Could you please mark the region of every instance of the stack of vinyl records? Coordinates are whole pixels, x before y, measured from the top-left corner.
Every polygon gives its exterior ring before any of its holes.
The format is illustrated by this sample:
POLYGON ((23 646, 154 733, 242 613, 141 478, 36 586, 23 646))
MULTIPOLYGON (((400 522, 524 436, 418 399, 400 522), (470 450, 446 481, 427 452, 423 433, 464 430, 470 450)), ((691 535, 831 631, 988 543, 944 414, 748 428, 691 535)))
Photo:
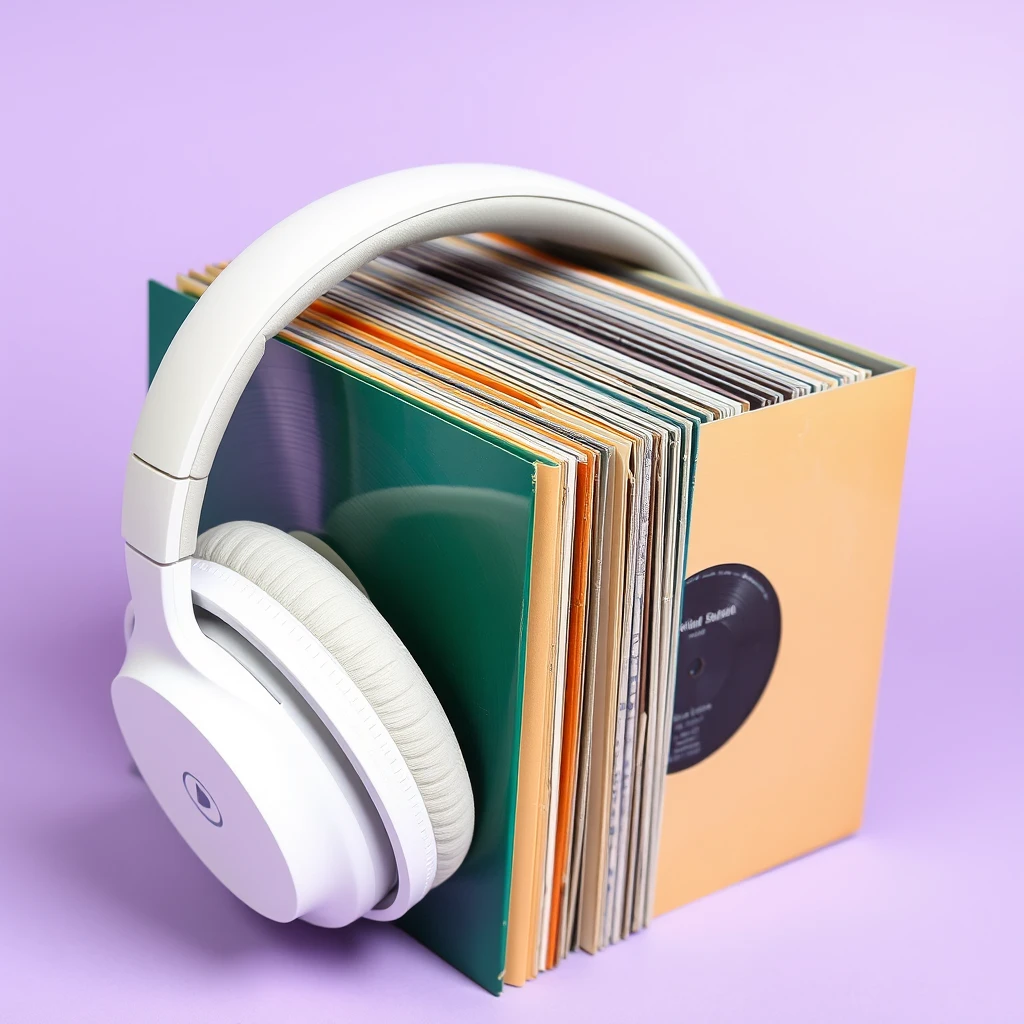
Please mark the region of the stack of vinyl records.
MULTIPOLYGON (((407 915, 406 928, 489 989, 526 982, 579 947, 593 953, 647 926, 655 909, 656 880, 666 872, 663 846, 687 830, 687 807, 666 804, 666 785, 721 757, 763 699, 789 628, 783 572, 725 544, 713 565, 687 563, 687 537, 713 528, 693 519, 699 445, 708 426, 856 384, 889 368, 877 357, 767 321, 650 272, 495 236, 470 236, 428 242, 380 257, 315 302, 272 343, 231 425, 211 476, 203 527, 228 518, 253 518, 319 538, 339 553, 416 657, 452 719, 473 780, 478 815, 473 846, 461 870, 407 915)), ((222 263, 178 278, 178 293, 154 292, 151 331, 157 345, 222 268, 222 263)), ((775 501, 772 486, 750 479, 736 491, 749 522, 775 501)))

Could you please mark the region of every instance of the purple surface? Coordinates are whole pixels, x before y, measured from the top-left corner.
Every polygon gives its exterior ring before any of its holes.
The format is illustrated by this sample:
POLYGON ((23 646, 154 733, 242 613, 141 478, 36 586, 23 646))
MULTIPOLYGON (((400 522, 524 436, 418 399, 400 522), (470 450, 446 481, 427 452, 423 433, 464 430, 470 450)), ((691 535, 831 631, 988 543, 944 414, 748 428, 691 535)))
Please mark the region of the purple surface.
POLYGON ((465 1019, 753 1021, 1022 1021, 1024 753, 1021 740, 1022 470, 1020 302, 1022 215, 1022 21, 1018 3, 824 4, 614 5, 598 2, 576 7, 390 4, 170 5, 5 4, 0 17, 0 258, 4 313, 0 413, 3 600, 0 835, 0 1020, 6 1022, 465 1019), (119 487, 144 384, 145 280, 232 254, 285 213, 343 184, 402 165, 475 158, 540 167, 601 188, 664 221, 695 247, 731 298, 918 364, 919 379, 868 807, 860 836, 678 911, 596 960, 577 954, 552 974, 495 1001, 395 929, 368 925, 337 934, 258 920, 203 874, 128 768, 106 693, 121 656, 120 621, 126 595, 119 539, 119 487))

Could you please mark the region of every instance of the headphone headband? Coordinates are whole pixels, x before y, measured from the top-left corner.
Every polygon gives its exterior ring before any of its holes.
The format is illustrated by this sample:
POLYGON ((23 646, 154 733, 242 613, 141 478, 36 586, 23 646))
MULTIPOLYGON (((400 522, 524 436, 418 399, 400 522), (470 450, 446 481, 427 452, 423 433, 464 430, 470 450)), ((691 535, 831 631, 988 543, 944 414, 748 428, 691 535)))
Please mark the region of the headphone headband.
POLYGON ((164 566, 193 555, 206 479, 234 406, 263 354, 265 343, 323 293, 382 253, 432 238, 483 231, 538 238, 623 259, 718 294, 709 273, 685 245, 651 219, 590 189, 542 173, 490 165, 439 165, 396 172, 349 186, 309 205, 274 226, 235 258, 204 293, 179 329, 154 378, 136 429, 125 485, 122 530, 125 541, 148 560, 164 566))

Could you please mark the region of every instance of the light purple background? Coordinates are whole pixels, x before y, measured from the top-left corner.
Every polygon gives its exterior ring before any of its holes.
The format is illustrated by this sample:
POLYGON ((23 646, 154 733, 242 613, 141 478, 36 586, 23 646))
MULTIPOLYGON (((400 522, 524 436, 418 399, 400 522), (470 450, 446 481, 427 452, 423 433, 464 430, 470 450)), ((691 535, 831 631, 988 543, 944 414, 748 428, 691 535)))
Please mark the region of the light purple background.
POLYGON ((453 1019, 764 1021, 1024 1021, 1022 842, 1024 838, 1022 443, 1021 285, 1023 26, 1018 3, 518 4, 502 12, 485 3, 234 4, 5 4, 0 19, 0 285, 3 301, 0 419, 3 648, 0 657, 0 1020, 114 1022, 453 1019), (466 158, 524 164, 578 179, 642 208, 681 234, 737 300, 917 364, 919 377, 867 814, 861 836, 675 912, 596 960, 577 954, 552 974, 495 1001, 394 928, 362 925, 338 934, 265 923, 232 899, 193 860, 128 767, 106 694, 122 653, 119 625, 126 596, 118 529, 122 472, 144 388, 145 280, 232 255, 282 215, 348 182, 406 165, 466 158))

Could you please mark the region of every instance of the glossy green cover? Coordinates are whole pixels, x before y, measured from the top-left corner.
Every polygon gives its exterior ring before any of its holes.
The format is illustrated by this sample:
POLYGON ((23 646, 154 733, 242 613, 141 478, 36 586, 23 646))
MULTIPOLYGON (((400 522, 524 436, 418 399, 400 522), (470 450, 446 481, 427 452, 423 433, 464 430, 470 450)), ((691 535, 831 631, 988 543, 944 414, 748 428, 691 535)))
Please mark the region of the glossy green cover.
MULTIPOLYGON (((461 744, 475 793, 476 823, 472 848, 458 872, 399 921, 408 932, 488 990, 500 993, 505 959, 526 642, 530 562, 535 499, 535 459, 530 453, 462 424, 378 384, 275 339, 243 395, 214 463, 202 516, 201 529, 232 519, 255 519, 286 530, 305 529, 327 540, 353 568, 374 602, 406 644, 438 694, 461 744)), ((150 281, 149 326, 150 378, 195 299, 150 281)))

